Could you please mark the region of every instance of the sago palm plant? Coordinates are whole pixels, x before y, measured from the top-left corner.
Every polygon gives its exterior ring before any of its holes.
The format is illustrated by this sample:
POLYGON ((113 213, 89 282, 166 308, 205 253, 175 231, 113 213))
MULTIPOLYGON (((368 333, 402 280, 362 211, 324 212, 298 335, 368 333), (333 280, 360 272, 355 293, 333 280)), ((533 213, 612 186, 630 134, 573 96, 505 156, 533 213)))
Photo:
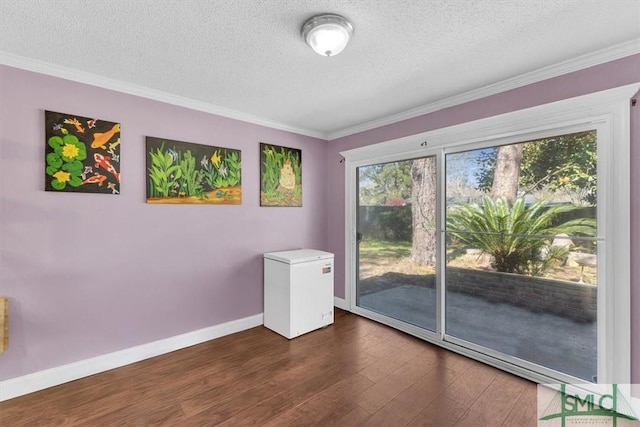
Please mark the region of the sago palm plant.
POLYGON ((577 209, 576 205, 547 206, 545 200, 526 205, 524 198, 518 198, 512 203, 503 197, 494 199, 484 196, 481 202, 454 206, 447 213, 447 234, 469 247, 479 249, 493 256, 492 267, 497 271, 510 273, 529 274, 539 274, 542 266, 545 262, 542 249, 549 244, 549 237, 561 233, 572 235, 595 235, 596 223, 594 218, 574 219, 552 227, 551 223, 559 214, 577 209))

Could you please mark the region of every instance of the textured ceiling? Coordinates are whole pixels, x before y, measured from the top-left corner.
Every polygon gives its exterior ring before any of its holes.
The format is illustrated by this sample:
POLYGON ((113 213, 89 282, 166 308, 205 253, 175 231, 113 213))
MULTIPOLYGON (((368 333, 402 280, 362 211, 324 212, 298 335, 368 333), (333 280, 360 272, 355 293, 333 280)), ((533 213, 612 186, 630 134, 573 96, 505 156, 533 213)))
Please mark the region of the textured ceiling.
POLYGON ((60 0, 56 1, 0 0, 0 63, 7 63, 7 58, 43 61, 39 64, 62 67, 207 104, 225 111, 241 113, 309 134, 330 137, 389 116, 395 115, 604 49, 625 45, 640 52, 640 1, 606 0, 286 0, 60 0), (300 26, 312 15, 325 12, 340 13, 354 24, 354 39, 339 56, 327 58, 315 54, 300 38, 300 26))

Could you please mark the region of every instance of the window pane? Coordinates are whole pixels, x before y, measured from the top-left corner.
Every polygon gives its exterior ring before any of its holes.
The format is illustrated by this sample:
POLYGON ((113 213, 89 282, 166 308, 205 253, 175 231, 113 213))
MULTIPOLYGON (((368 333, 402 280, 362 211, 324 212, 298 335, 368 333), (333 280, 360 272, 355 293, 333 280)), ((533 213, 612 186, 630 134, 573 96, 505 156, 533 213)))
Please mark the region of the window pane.
POLYGON ((418 159, 372 165, 358 168, 358 218, 357 223, 359 239, 357 255, 358 263, 358 273, 356 289, 356 304, 361 307, 435 332, 436 326, 435 269, 436 255, 436 233, 435 224, 436 202, 436 164, 434 156, 418 159))
POLYGON ((586 380, 594 381, 596 373, 596 299, 597 290, 596 217, 597 190, 596 157, 596 131, 587 131, 520 143, 455 153, 446 156, 446 323, 446 334, 502 353, 586 380))

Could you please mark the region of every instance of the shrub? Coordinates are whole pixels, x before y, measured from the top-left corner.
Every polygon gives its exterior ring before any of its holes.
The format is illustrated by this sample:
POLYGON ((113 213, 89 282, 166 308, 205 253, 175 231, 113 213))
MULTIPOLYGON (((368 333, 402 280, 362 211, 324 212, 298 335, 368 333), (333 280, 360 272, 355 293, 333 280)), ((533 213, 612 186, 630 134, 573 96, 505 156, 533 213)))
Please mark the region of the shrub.
POLYGON ((549 227, 555 217, 562 213, 578 209, 575 205, 546 206, 546 202, 539 201, 527 206, 523 198, 517 198, 512 204, 504 197, 495 199, 485 196, 480 203, 453 206, 447 214, 447 231, 449 236, 455 238, 469 247, 480 249, 492 256, 492 267, 499 272, 540 275, 549 264, 549 259, 543 255, 543 249, 549 245, 548 237, 561 233, 595 236, 595 218, 583 218, 570 220, 554 227, 549 227))

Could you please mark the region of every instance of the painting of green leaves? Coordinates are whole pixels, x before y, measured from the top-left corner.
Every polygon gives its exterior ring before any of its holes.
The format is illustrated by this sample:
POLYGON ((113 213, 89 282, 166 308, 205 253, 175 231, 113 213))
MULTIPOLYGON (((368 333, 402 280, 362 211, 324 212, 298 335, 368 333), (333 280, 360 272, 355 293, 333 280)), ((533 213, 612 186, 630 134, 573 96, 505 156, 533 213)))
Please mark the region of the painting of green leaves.
POLYGON ((146 136, 147 203, 192 204, 241 204, 242 200, 241 173, 241 150, 185 142, 146 136))
POLYGON ((120 124, 118 123, 64 113, 45 111, 45 137, 46 141, 45 158, 45 190, 57 192, 72 192, 120 194, 120 124))
POLYGON ((274 206, 297 207, 302 206, 302 175, 301 150, 274 145, 260 143, 261 179, 260 206, 274 206))

